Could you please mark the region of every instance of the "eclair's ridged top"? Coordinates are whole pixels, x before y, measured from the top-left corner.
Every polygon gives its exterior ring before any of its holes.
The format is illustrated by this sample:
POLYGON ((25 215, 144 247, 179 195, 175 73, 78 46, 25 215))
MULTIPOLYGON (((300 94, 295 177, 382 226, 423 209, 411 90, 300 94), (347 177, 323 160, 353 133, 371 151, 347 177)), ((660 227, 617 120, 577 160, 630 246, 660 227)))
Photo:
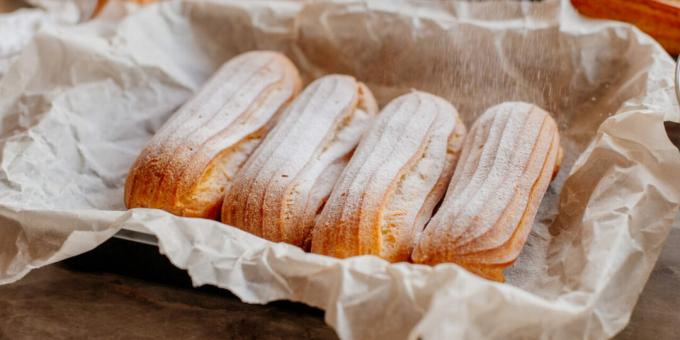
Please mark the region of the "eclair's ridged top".
POLYGON ((350 76, 330 75, 319 79, 310 84, 290 106, 280 121, 238 173, 231 191, 225 198, 222 213, 222 221, 273 241, 282 241, 301 246, 313 224, 319 208, 328 195, 348 156, 358 143, 361 136, 378 110, 374 98, 367 88, 350 76))
POLYGON ((536 211, 559 162, 558 155, 560 151, 558 130, 554 121, 547 112, 533 105, 520 102, 509 102, 490 108, 475 122, 465 142, 460 160, 442 205, 427 226, 412 256, 415 262, 424 263, 456 262, 474 271, 490 278, 502 280, 502 268, 512 263, 518 256, 530 230, 536 211))
POLYGON ((313 252, 342 258, 362 254, 374 254, 395 261, 408 259, 415 235, 429 217, 434 206, 442 195, 452 171, 465 130, 453 106, 441 98, 422 92, 413 92, 393 100, 385 107, 367 135, 361 142, 354 155, 338 181, 313 230, 312 247, 313 252))
MULTIPOLYGON (((244 149, 230 150, 228 149, 263 134, 269 121, 296 95, 302 85, 297 69, 284 55, 275 52, 255 51, 242 54, 225 63, 198 93, 178 110, 160 129, 140 155, 130 171, 126 184, 125 199, 127 207, 152 207, 164 209, 180 215, 192 215, 189 207, 178 206, 180 201, 188 201, 204 172, 218 154, 242 153, 244 149)), ((211 190, 223 190, 223 188, 211 188, 211 190)))

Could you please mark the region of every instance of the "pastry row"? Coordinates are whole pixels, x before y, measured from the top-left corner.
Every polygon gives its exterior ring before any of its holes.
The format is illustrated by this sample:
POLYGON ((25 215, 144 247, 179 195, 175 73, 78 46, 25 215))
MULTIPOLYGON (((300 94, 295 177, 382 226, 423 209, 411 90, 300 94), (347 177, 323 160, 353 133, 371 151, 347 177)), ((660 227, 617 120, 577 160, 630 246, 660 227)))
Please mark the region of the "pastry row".
POLYGON ((380 111, 369 88, 348 75, 330 75, 317 79, 300 92, 302 84, 297 68, 284 56, 276 52, 256 51, 239 55, 224 64, 204 87, 163 125, 132 165, 125 186, 125 203, 128 208, 159 208, 177 215, 215 219, 273 241, 290 243, 312 252, 341 258, 370 254, 395 262, 408 261, 426 264, 454 262, 483 277, 503 282, 503 269, 514 262, 526 240, 541 200, 562 159, 557 126, 548 113, 534 105, 520 102, 503 103, 487 110, 467 131, 454 106, 442 98, 418 90, 395 98, 380 111))

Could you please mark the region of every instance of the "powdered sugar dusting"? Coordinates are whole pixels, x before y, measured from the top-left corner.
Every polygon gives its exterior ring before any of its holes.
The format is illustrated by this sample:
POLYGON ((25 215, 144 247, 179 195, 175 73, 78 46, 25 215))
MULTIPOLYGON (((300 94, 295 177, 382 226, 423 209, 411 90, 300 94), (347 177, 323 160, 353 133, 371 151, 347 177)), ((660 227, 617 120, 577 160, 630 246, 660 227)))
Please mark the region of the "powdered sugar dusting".
POLYGON ((237 175, 232 194, 226 199, 223 209, 223 221, 275 241, 283 241, 301 246, 314 222, 318 208, 330 193, 332 186, 346 160, 346 156, 356 147, 363 132, 367 129, 377 110, 372 94, 353 78, 348 76, 332 75, 321 78, 310 84, 295 101, 272 132, 266 138, 237 175))
POLYGON ((517 237, 521 238, 524 232, 521 221, 531 220, 538 204, 549 183, 544 177, 549 177, 555 165, 559 144, 554 142, 557 137, 556 125, 548 113, 533 105, 520 102, 508 102, 493 107, 486 111, 472 128, 464 147, 463 154, 442 206, 427 226, 413 254, 415 262, 432 263, 442 262, 473 263, 498 263, 499 258, 510 263, 520 253, 508 245, 517 246, 517 237), (506 249, 505 255, 495 250, 506 249))
MULTIPOLYGON (((222 152, 246 139, 258 141, 253 136, 261 131, 297 92, 301 82, 297 71, 292 63, 284 56, 276 52, 252 51, 238 56, 225 63, 197 94, 181 108, 158 132, 143 151, 131 171, 126 184, 126 202, 129 207, 154 207, 164 209, 177 214, 195 216, 185 211, 205 211, 203 200, 196 200, 196 207, 187 207, 180 203, 182 197, 215 197, 221 201, 221 197, 205 190, 223 191, 221 184, 208 188, 197 181, 204 180, 213 183, 226 183, 229 179, 217 179, 204 176, 213 163, 225 163, 227 160, 214 160, 220 154, 244 158, 243 152, 250 152, 251 147, 230 152, 222 152)), ((229 177, 222 171, 209 171, 216 176, 229 177)))
POLYGON ((338 182, 320 216, 313 232, 312 251, 339 257, 367 254, 379 255, 394 261, 404 260, 408 258, 417 227, 416 221, 419 213, 431 212, 432 207, 422 209, 425 204, 434 205, 438 199, 428 199, 442 176, 450 177, 453 163, 448 152, 450 138, 459 119, 455 110, 450 104, 439 98, 423 92, 412 92, 394 100, 384 108, 375 124, 360 144, 338 182))

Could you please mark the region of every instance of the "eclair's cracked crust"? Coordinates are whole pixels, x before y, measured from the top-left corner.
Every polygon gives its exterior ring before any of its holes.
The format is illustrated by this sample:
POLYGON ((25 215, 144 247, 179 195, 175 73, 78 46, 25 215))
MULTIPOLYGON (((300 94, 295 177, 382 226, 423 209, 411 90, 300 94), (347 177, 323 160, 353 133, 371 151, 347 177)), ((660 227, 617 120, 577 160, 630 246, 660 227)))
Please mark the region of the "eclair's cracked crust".
POLYGON ((394 100, 382 111, 373 127, 362 141, 339 179, 312 232, 312 252, 343 258, 356 255, 374 254, 392 261, 403 261, 409 258, 415 237, 430 216, 434 207, 441 197, 452 174, 465 132, 465 128, 452 105, 441 98, 422 92, 413 92, 394 100))
POLYGON ((475 122, 465 142, 460 160, 443 202, 438 210, 426 227, 412 255, 413 262, 429 264, 455 262, 480 275, 498 281, 504 281, 503 269, 513 263, 519 254, 526 240, 541 200, 560 162, 561 154, 558 131, 555 123, 548 113, 533 105, 520 102, 509 102, 492 107, 475 122))
POLYGON ((139 156, 129 172, 125 188, 125 203, 128 208, 142 207, 159 208, 181 216, 217 218, 224 193, 229 190, 231 179, 270 127, 276 115, 281 112, 300 90, 301 80, 296 67, 283 55, 275 52, 255 51, 242 54, 225 63, 198 93, 177 111, 169 121, 163 125, 139 156))
POLYGON ((225 198, 222 210, 222 221, 273 241, 281 241, 300 246, 305 244, 317 214, 332 188, 335 181, 346 164, 350 155, 377 112, 377 105, 369 89, 350 76, 330 75, 317 80, 307 87, 282 116, 281 120, 265 139, 238 173, 231 190, 225 198))

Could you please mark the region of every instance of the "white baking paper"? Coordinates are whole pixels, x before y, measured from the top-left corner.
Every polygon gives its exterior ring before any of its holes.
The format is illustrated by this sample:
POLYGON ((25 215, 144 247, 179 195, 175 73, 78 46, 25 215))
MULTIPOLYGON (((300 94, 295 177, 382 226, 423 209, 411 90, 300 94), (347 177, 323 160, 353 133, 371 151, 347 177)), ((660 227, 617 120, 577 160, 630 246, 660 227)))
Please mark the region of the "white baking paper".
POLYGON ((10 13, 0 13, 0 77, 2 77, 10 65, 25 46, 29 43, 35 32, 47 25, 55 23, 72 24, 77 22, 77 13, 73 13, 75 9, 67 5, 74 5, 68 1, 51 1, 50 4, 59 5, 59 9, 47 10, 39 8, 22 8, 10 13))
POLYGON ((624 327, 664 243, 680 203, 680 155, 664 134, 663 120, 680 121, 680 114, 673 90, 673 61, 651 38, 623 23, 587 20, 577 15, 567 1, 523 2, 331 1, 218 1, 163 2, 128 14, 111 7, 100 19, 77 26, 54 25, 37 33, 0 81, 0 283, 15 282, 32 269, 87 251, 126 227, 156 234, 160 250, 178 267, 187 269, 195 285, 210 284, 226 288, 250 304, 283 299, 302 302, 326 310, 326 320, 343 339, 456 338, 474 339, 541 338, 564 339, 612 337, 624 327), (450 263, 433 267, 408 264, 391 264, 371 256, 340 260, 306 253, 291 245, 275 244, 214 221, 178 217, 153 209, 124 210, 122 195, 127 169, 152 134, 221 64, 238 53, 255 49, 276 49, 292 57, 307 81, 326 73, 349 73, 369 85, 382 104, 414 87, 449 98, 469 125, 487 107, 505 100, 529 100, 552 112, 560 127, 565 157, 561 171, 542 203, 529 240, 516 264, 507 273, 507 285, 483 280, 450 263))

